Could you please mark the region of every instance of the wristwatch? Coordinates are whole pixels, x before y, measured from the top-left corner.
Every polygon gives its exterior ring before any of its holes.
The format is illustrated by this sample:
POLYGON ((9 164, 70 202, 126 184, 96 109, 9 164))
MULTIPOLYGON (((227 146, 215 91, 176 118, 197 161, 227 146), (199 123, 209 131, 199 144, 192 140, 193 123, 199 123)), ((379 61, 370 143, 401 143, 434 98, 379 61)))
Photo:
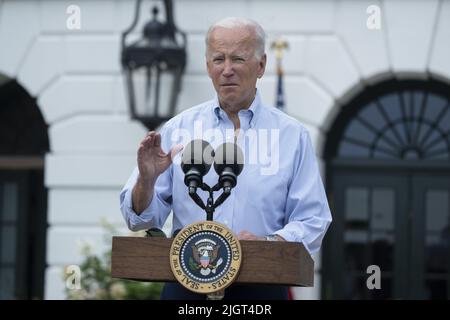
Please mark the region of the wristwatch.
POLYGON ((268 241, 279 241, 279 239, 277 235, 273 234, 265 236, 265 239, 268 241))

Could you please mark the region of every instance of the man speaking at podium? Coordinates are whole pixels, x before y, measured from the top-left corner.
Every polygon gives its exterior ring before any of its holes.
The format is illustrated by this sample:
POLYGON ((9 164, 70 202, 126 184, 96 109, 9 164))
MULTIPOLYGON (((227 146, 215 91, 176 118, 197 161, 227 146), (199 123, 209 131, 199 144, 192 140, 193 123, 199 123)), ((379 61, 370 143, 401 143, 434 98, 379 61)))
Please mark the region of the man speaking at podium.
MULTIPOLYGON (((266 64, 265 43, 265 34, 260 25, 253 21, 241 18, 226 18, 211 26, 206 36, 206 64, 208 73, 217 94, 215 98, 185 111, 168 121, 158 133, 152 131, 142 140, 137 153, 137 166, 120 194, 121 211, 128 226, 133 231, 155 227, 160 229, 173 209, 173 230, 178 230, 189 224, 205 219, 204 212, 190 199, 184 180, 184 173, 175 159, 185 144, 196 137, 201 129, 201 137, 215 146, 223 142, 235 142, 244 149, 245 166, 229 198, 215 211, 214 220, 227 226, 242 240, 285 241, 301 242, 311 254, 318 251, 325 233, 332 220, 314 152, 308 132, 299 122, 276 108, 264 106, 256 86, 257 79, 263 76, 266 64)), ((252 286, 234 284, 225 290, 225 299, 287 299, 288 293, 287 287, 275 286, 252 286)), ((165 284, 161 299, 204 299, 205 296, 191 292, 177 283, 165 284)), ((203 179, 212 185, 219 178, 213 169, 203 179)), ((200 197, 205 200, 208 194, 199 191, 200 197)))

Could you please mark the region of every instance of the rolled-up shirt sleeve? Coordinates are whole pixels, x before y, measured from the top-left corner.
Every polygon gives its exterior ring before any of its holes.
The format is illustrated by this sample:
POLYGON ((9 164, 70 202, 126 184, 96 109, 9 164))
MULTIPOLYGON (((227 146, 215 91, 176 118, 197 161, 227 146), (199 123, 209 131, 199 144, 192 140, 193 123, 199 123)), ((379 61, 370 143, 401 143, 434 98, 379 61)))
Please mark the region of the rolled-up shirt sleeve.
POLYGON ((302 242, 309 252, 313 253, 319 250, 324 236, 332 220, 332 218, 316 158, 309 134, 306 130, 302 130, 300 134, 300 141, 296 156, 296 161, 292 180, 288 191, 286 203, 286 226, 274 233, 279 235, 288 241, 302 242))
MULTIPOLYGON (((122 190, 120 194, 120 206, 123 217, 126 222, 129 229, 135 231, 154 227, 158 228, 162 228, 172 208, 172 164, 168 169, 159 176, 156 181, 152 200, 147 208, 139 215, 133 210, 132 197, 132 192, 139 174, 138 168, 136 167, 122 190)), ((164 128, 161 131, 162 150, 167 153, 170 149, 170 137, 168 137, 164 128)))

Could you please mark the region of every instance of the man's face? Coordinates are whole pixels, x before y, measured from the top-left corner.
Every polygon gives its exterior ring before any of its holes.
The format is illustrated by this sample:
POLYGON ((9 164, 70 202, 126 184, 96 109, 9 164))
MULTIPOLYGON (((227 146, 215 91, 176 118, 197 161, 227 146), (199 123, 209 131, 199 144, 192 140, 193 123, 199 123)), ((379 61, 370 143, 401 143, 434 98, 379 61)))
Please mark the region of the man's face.
POLYGON ((212 80, 215 89, 218 95, 220 104, 224 108, 235 111, 249 107, 254 98, 257 79, 262 77, 264 73, 266 61, 266 55, 259 59, 255 58, 255 51, 256 43, 254 31, 248 28, 237 28, 229 29, 218 27, 211 32, 210 36, 206 59, 208 75, 212 80))

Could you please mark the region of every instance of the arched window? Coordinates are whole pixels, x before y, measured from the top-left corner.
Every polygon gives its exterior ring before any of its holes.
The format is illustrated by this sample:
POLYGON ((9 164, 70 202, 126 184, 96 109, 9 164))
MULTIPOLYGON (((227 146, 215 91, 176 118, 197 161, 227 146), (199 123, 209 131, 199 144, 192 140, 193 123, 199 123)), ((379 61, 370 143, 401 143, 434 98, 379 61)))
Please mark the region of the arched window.
POLYGON ((352 157, 378 159, 450 159, 450 101, 446 97, 434 92, 429 92, 421 88, 387 93, 374 99, 362 108, 354 118, 347 125, 338 149, 338 157, 352 157))
POLYGON ((323 297, 346 298, 450 298, 450 245, 449 241, 450 207, 450 86, 437 81, 392 80, 368 87, 342 108, 327 134, 325 157, 327 165, 327 188, 334 217, 334 221, 324 245, 324 270, 323 297), (380 289, 370 290, 367 286, 367 269, 370 265, 380 267, 380 289))
POLYGON ((47 198, 47 192, 44 186, 44 157, 49 148, 49 144, 46 125, 35 100, 13 79, 0 85, 0 299, 43 299, 43 293, 45 266, 45 245, 47 222, 46 208, 47 198))

